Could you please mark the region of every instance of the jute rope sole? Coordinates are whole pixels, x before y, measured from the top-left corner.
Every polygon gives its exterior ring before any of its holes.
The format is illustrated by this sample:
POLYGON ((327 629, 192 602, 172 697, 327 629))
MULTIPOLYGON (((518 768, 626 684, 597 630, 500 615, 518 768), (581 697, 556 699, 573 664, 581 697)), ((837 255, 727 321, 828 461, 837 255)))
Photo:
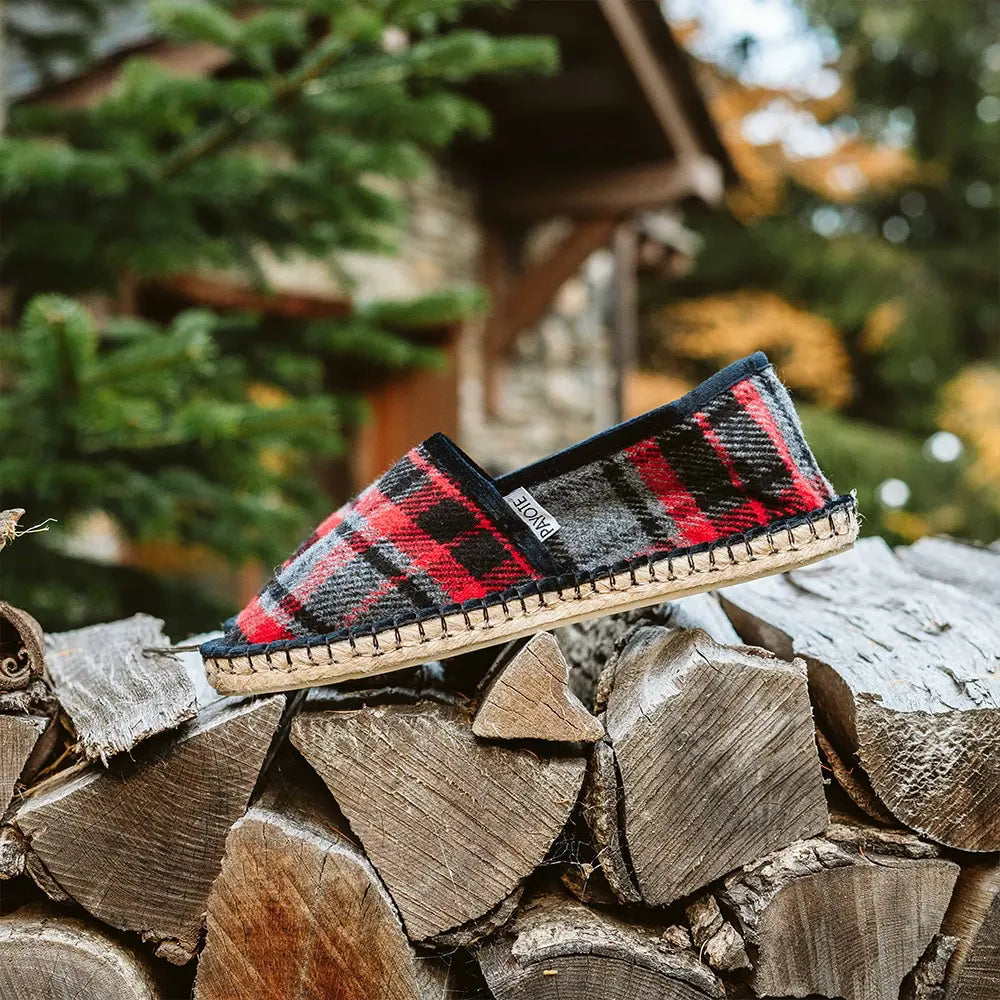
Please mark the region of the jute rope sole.
POLYGON ((377 675, 499 644, 541 631, 604 615, 644 607, 801 567, 852 547, 858 532, 858 519, 853 503, 832 508, 816 520, 778 526, 754 539, 721 540, 706 551, 661 558, 628 572, 595 577, 584 585, 508 599, 503 605, 447 613, 430 619, 306 647, 286 648, 224 658, 206 658, 205 664, 209 682, 222 694, 246 694, 284 691, 377 675))

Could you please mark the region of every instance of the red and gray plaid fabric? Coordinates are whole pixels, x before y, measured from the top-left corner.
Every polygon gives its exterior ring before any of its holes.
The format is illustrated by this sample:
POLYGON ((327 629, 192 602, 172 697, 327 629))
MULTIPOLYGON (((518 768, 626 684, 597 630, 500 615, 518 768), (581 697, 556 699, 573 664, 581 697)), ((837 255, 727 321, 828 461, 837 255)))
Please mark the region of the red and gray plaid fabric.
POLYGON ((727 368, 685 398, 494 482, 443 435, 437 435, 412 450, 374 484, 323 522, 236 619, 224 638, 202 648, 206 656, 242 655, 276 643, 306 644, 384 629, 469 604, 492 604, 526 586, 544 588, 547 580, 577 578, 646 557, 717 541, 822 509, 835 498, 805 442, 790 399, 762 354, 727 368), (501 497, 522 486, 558 520, 560 529, 540 543, 501 497))

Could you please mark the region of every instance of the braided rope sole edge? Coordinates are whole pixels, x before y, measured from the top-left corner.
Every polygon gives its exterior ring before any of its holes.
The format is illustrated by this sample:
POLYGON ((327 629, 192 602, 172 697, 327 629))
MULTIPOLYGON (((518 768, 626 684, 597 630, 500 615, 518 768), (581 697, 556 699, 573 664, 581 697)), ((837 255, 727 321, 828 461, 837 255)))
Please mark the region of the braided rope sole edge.
POLYGON ((850 548, 858 535, 859 519, 853 503, 822 512, 822 517, 774 527, 751 540, 742 536, 721 540, 704 551, 657 558, 639 568, 594 577, 584 585, 516 597, 499 605, 453 611, 425 621, 418 621, 331 642, 237 656, 204 659, 209 681, 218 692, 231 695, 279 692, 373 676, 499 644, 541 631, 617 612, 644 607, 799 568, 850 548))

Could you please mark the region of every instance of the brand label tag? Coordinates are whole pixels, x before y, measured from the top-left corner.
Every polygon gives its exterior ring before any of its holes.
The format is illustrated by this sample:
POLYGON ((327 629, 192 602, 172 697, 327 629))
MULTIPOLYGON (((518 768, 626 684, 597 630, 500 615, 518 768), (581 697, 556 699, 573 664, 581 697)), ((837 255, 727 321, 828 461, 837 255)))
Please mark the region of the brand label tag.
POLYGON ((525 488, 521 487, 504 496, 505 500, 539 540, 543 541, 559 530, 560 526, 553 516, 539 503, 532 496, 525 488))

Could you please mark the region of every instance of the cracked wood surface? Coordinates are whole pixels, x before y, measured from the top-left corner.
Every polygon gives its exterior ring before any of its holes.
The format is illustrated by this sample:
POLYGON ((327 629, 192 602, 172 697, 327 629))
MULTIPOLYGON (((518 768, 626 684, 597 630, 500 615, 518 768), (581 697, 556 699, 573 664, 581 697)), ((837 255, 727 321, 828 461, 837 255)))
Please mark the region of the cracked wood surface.
POLYGON ((510 928, 481 948, 476 957, 495 1000, 565 1000, 569 998, 626 997, 630 1000, 701 1000, 724 997, 723 985, 713 972, 698 960, 696 952, 673 943, 665 925, 644 926, 607 911, 585 906, 562 891, 541 893, 524 904, 510 928))
POLYGON ((942 926, 943 933, 957 937, 958 944, 949 964, 947 976, 948 1000, 996 1000, 1000 995, 1000 860, 992 858, 964 866, 942 926))
POLYGON ((552 634, 540 631, 525 642, 512 644, 501 654, 486 681, 472 731, 482 738, 515 740, 524 739, 570 742, 594 742, 604 735, 603 726, 568 688, 569 666, 552 634))
POLYGON ((651 905, 665 905, 704 886, 741 865, 792 842, 821 832, 829 822, 802 661, 787 663, 764 650, 717 644, 705 631, 643 627, 635 631, 615 662, 604 720, 622 784, 622 814, 627 851, 642 900, 651 905))
POLYGON ((166 1000, 157 983, 147 958, 138 950, 120 941, 105 929, 47 907, 29 906, 0 918, 0 1000, 85 1000, 98 997, 102 1000, 166 1000))
POLYGON ((315 775, 308 772, 290 796, 268 792, 230 829, 220 875, 214 883, 208 904, 206 944, 199 961, 194 1000, 257 1000, 262 997, 296 1000, 443 1000, 448 994, 448 966, 440 959, 416 955, 405 934, 395 906, 370 862, 334 821, 336 806, 315 775))
POLYGON ((724 644, 739 643, 739 638, 720 606, 717 595, 703 592, 680 600, 592 619, 556 629, 555 635, 570 667, 570 688, 588 708, 594 708, 598 679, 627 634, 639 625, 660 625, 677 628, 702 628, 717 641, 724 644))
POLYGON ((860 761, 878 798, 900 822, 941 843, 969 851, 1000 850, 1000 671, 1000 642, 995 607, 953 587, 920 576, 907 569, 878 538, 859 543, 854 551, 788 574, 734 587, 722 594, 723 604, 741 635, 784 656, 801 655, 808 663, 810 691, 820 724, 845 764, 860 761))
POLYGON ((32 751, 48 724, 49 719, 28 715, 0 715, 0 817, 2 817, 11 801, 15 785, 32 751))
POLYGON ((576 802, 584 776, 585 760, 580 756, 560 754, 542 757, 526 749, 486 743, 473 736, 469 715, 458 709, 427 702, 412 706, 390 705, 343 712, 305 712, 292 725, 292 742, 324 780, 399 907, 410 938, 422 941, 482 917, 504 900, 535 870, 564 826, 576 802))
MULTIPOLYGON (((754 968, 751 984, 759 996, 805 997, 812 994, 849 1000, 884 1000, 898 996, 901 985, 940 928, 959 870, 955 863, 934 857, 879 854, 873 841, 868 849, 847 849, 842 843, 816 838, 796 843, 754 863, 726 878, 715 893, 725 909, 735 917, 748 945, 754 968)), ((916 854, 925 854, 927 846, 910 837, 916 854)), ((891 845, 894 851, 905 851, 905 842, 891 845)))
POLYGON ((1000 606, 1000 553, 997 549, 966 543, 943 537, 926 536, 907 546, 896 549, 897 554, 905 566, 925 577, 947 583, 990 603, 1000 606))
POLYGON ((613 749, 609 741, 605 739, 595 744, 592 750, 582 797, 583 814, 588 826, 597 861, 608 885, 618 900, 624 903, 641 903, 642 898, 634 877, 624 841, 622 814, 622 791, 613 749))
POLYGON ((52 898, 70 898, 111 926, 137 932, 158 945, 156 954, 180 965, 192 958, 200 937, 207 898, 221 862, 227 831, 244 811, 279 719, 284 699, 280 695, 253 703, 220 706, 131 759, 119 757, 108 770, 98 765, 74 769, 36 787, 14 815, 13 822, 29 842, 28 871, 52 898))
POLYGON ((116 754, 126 752, 144 740, 175 727, 196 716, 196 691, 180 659, 170 654, 144 652, 145 647, 162 648, 171 644, 162 631, 163 622, 146 615, 137 615, 128 619, 46 636, 46 661, 61 705, 75 726, 81 751, 88 760, 99 759, 105 763, 116 754))

